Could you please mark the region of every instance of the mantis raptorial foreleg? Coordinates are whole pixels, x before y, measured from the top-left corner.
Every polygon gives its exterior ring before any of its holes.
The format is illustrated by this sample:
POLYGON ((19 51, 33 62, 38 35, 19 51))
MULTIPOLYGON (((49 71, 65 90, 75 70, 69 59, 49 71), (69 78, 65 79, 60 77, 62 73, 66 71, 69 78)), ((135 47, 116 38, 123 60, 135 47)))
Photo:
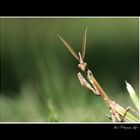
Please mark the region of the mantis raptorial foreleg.
POLYGON ((92 87, 88 82, 82 75, 79 71, 78 76, 78 78, 82 86, 87 88, 91 90, 91 91, 97 95, 99 95, 98 90, 97 89, 92 87))

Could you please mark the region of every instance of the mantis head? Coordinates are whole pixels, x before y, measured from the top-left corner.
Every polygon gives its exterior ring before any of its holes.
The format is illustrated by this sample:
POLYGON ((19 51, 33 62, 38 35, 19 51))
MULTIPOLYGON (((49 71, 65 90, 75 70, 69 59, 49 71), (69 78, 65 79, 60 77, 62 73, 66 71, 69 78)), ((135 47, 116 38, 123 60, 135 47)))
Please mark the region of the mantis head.
POLYGON ((85 71, 87 68, 87 63, 84 62, 82 56, 81 58, 81 53, 79 51, 79 60, 80 64, 79 62, 78 67, 83 71, 85 71))

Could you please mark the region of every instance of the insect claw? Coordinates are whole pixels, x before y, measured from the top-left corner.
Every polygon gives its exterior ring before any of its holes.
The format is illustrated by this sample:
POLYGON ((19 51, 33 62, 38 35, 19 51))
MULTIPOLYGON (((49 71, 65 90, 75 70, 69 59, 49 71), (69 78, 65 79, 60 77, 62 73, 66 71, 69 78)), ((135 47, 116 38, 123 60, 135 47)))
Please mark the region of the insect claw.
POLYGON ((78 78, 82 86, 87 88, 91 90, 95 95, 99 96, 99 94, 96 89, 95 91, 93 88, 82 75, 79 71, 78 76, 78 78))

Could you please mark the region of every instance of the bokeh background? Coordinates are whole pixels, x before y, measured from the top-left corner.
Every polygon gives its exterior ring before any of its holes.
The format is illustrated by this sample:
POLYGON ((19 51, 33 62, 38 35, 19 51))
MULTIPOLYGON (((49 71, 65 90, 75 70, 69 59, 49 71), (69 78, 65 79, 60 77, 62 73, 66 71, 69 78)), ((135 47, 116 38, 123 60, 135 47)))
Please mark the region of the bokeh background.
POLYGON ((110 113, 106 105, 101 98, 96 96, 86 89, 81 86, 76 74, 80 71, 77 67, 78 62, 67 50, 57 36, 58 34, 68 41, 77 53, 81 48, 82 42, 82 38, 85 28, 88 27, 87 40, 87 47, 85 60, 88 64, 88 66, 92 71, 95 77, 101 85, 109 97, 124 107, 131 106, 135 109, 135 108, 130 98, 126 88, 125 81, 126 80, 130 83, 138 94, 139 88, 138 78, 139 66, 139 18, 10 18, 12 19, 5 18, 1 18, 0 21, 1 70, 0 106, 0 121, 3 122, 109 122, 110 120, 104 116, 110 113))

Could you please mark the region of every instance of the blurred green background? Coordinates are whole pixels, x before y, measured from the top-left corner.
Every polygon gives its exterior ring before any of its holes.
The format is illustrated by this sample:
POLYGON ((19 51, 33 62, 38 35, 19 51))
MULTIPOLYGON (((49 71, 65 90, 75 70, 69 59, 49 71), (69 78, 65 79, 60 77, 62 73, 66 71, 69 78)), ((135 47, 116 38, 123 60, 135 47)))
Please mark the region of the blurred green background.
POLYGON ((0 121, 5 122, 15 122, 20 121, 24 122, 28 121, 33 122, 109 122, 110 120, 104 116, 110 113, 106 105, 101 98, 96 96, 86 89, 81 86, 76 74, 80 71, 77 67, 78 62, 75 59, 64 46, 57 36, 58 34, 68 41, 77 53, 81 48, 82 42, 82 38, 85 28, 88 27, 87 40, 87 47, 85 60, 88 64, 88 66, 109 97, 125 108, 130 105, 135 109, 126 89, 125 80, 127 80, 133 87, 138 94, 139 88, 138 78, 139 66, 139 18, 14 18, 16 19, 1 18, 0 20, 1 72, 0 106, 0 121))

